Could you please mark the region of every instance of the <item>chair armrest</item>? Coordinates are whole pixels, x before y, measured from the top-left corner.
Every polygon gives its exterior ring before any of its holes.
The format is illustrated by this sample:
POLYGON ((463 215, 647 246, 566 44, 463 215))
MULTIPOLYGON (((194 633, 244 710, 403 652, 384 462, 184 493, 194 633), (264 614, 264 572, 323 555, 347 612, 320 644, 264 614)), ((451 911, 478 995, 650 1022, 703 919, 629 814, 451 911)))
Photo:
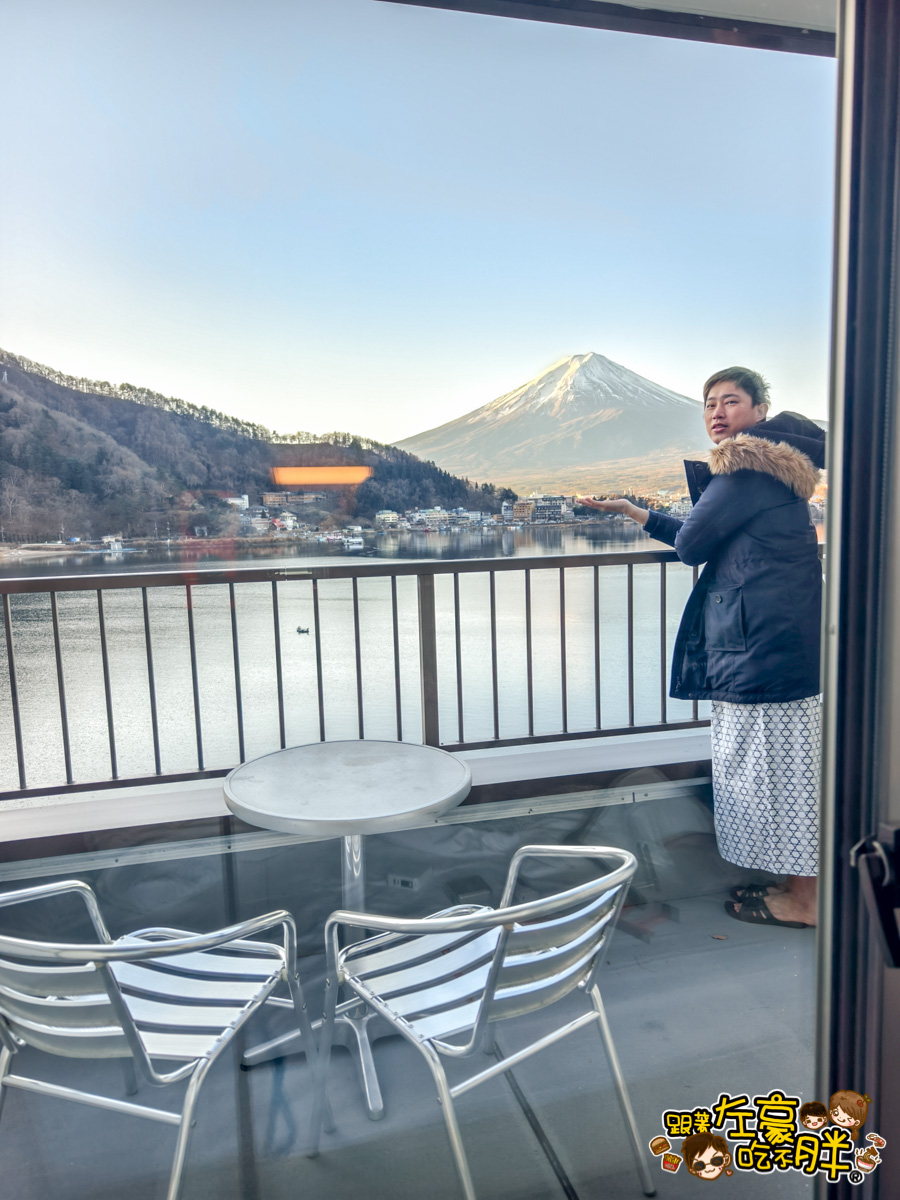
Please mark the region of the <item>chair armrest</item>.
POLYGON ((160 935, 157 940, 143 942, 147 952, 139 954, 140 958, 154 957, 162 953, 168 956, 205 951, 228 945, 238 949, 276 948, 270 943, 252 942, 249 938, 281 925, 283 932, 283 949, 286 967, 291 973, 296 974, 296 928, 293 916, 286 910, 277 910, 207 934, 199 935, 164 927, 150 927, 136 931, 116 941, 116 945, 129 945, 129 959, 137 957, 133 952, 141 943, 130 940, 153 934, 160 935))
POLYGON ((296 928, 292 915, 285 910, 278 910, 205 935, 185 935, 180 931, 169 931, 180 936, 152 942, 126 942, 123 938, 114 943, 96 945, 84 944, 54 944, 28 941, 24 939, 0 937, 0 954, 7 945, 12 951, 27 954, 41 961, 98 962, 137 961, 157 957, 164 952, 167 956, 197 952, 216 948, 281 925, 284 931, 284 950, 287 970, 292 974, 296 974, 296 928))

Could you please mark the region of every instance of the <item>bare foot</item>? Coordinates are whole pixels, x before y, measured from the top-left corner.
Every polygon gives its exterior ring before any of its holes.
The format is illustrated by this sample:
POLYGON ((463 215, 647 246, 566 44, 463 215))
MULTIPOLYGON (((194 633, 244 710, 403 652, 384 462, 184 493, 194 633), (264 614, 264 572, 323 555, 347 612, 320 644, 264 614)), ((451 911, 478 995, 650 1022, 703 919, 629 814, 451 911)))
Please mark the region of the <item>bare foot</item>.
POLYGON ((766 901, 767 906, 774 917, 781 920, 799 921, 812 926, 817 925, 817 904, 804 897, 800 897, 791 891, 785 891, 779 894, 769 896, 766 901))

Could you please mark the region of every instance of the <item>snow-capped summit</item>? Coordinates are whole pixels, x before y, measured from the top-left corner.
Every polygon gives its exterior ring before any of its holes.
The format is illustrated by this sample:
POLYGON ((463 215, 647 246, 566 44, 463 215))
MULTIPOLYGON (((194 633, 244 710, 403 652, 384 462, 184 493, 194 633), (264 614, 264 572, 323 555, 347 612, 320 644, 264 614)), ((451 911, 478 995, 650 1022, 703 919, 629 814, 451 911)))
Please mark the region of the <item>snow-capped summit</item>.
POLYGON ((644 378, 595 352, 562 358, 535 379, 453 421, 397 443, 403 449, 457 474, 496 479, 549 469, 590 467, 595 463, 658 453, 665 450, 692 452, 708 445, 701 417, 702 405, 644 378))

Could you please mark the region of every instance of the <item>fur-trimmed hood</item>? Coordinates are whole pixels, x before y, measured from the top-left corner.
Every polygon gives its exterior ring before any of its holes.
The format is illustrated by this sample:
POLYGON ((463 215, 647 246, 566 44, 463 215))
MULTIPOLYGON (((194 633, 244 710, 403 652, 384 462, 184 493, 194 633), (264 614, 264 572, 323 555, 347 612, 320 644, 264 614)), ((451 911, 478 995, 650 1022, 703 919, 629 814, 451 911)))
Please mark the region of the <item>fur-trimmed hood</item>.
POLYGON ((721 442, 709 452, 709 467, 712 475, 730 474, 742 470, 758 471, 772 476, 789 487, 800 498, 807 501, 811 499, 820 478, 819 471, 806 454, 783 441, 771 441, 763 436, 751 436, 746 433, 740 433, 721 442))

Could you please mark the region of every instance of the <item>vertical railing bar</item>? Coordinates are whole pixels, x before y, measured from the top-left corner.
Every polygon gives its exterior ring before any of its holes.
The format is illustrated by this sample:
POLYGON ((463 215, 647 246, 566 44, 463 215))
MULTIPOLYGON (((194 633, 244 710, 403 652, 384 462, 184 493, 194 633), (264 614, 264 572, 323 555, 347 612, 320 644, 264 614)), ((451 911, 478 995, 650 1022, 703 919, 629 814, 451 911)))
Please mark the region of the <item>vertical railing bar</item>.
POLYGON ((398 599, 397 592, 397 576, 391 576, 392 633, 393 637, 393 647, 395 694, 397 740, 402 742, 402 703, 399 643, 398 599))
POLYGON ((354 630, 356 677, 358 721, 358 735, 359 739, 364 739, 364 721, 362 675, 361 645, 359 611, 358 580, 354 575, 352 579, 352 595, 354 630))
MULTIPOLYGON (((692 700, 692 719, 696 721, 699 719, 699 707, 697 699, 692 700)), ((699 579, 699 567, 695 564, 692 569, 692 583, 693 587, 696 587, 699 579)))
POLYGON ((595 564, 593 568, 593 606, 594 610, 593 629, 595 707, 596 729, 602 729, 601 695, 600 611, 599 596, 599 567, 595 564))
POLYGON ((153 659, 147 587, 143 586, 141 590, 145 641, 145 649, 148 677, 148 688, 154 756, 155 773, 161 776, 161 753, 159 735, 157 703, 153 659))
POLYGON ((628 692, 628 722, 630 727, 635 724, 634 715, 634 573, 633 564, 629 563, 627 567, 627 670, 628 692))
POLYGON ((193 611, 193 600, 191 584, 185 584, 192 683, 195 724, 195 736, 197 751, 198 770, 204 769, 204 764, 200 699, 195 635, 193 611))
POLYGON ((118 778, 117 756, 115 738, 108 650, 105 625, 105 618, 102 589, 97 589, 97 597, 101 651, 101 657, 103 674, 108 731, 111 772, 111 776, 114 780, 118 778))
POLYGON ((283 671, 278 594, 278 580, 272 580, 272 601, 276 679, 280 745, 282 749, 286 748, 285 711, 283 681, 283 671))
POLYGON ((11 612, 9 595, 4 593, 2 597, 11 703, 16 750, 19 785, 21 789, 27 788, 17 682, 12 633, 11 612))
POLYGON ((323 676, 318 586, 318 580, 312 579, 312 588, 317 678, 317 689, 320 742, 325 740, 325 722, 323 676))
POLYGON ((458 738, 461 744, 464 740, 464 718, 462 668, 461 637, 460 595, 459 584, 459 573, 455 572, 453 576, 455 646, 456 664, 458 738))
POLYGON ((421 705, 423 740, 426 745, 440 746, 440 721, 435 600, 435 577, 433 573, 423 573, 418 576, 418 627, 420 662, 421 705))
POLYGON ((235 599, 234 581, 228 581, 232 639, 233 661, 235 688, 236 715, 238 738, 239 760, 242 764, 245 760, 245 749, 240 662, 238 629, 235 599))
POLYGON ((52 625, 57 676, 59 702, 66 780, 67 786, 73 783, 65 685, 59 626, 57 600, 57 592, 50 592, 52 625))
POLYGON ((660 719, 663 724, 667 723, 667 674, 666 670, 667 646, 667 601, 666 592, 667 580, 666 563, 661 561, 660 566, 660 719))
POLYGON ((560 620, 560 659, 561 681, 561 699, 562 733, 568 732, 567 715, 567 679, 566 646, 565 611, 566 607, 565 594, 565 569, 561 567, 559 571, 559 598, 560 620))
POLYGON ((493 723, 493 735, 495 739, 499 739, 499 699, 496 606, 496 590, 495 571, 489 571, 491 658, 492 699, 493 723))
POLYGON ((525 632, 526 654, 526 683, 527 697, 528 731, 529 736, 534 736, 534 709, 533 676, 532 622, 531 601, 531 568, 525 568, 524 573, 525 603, 525 632))

